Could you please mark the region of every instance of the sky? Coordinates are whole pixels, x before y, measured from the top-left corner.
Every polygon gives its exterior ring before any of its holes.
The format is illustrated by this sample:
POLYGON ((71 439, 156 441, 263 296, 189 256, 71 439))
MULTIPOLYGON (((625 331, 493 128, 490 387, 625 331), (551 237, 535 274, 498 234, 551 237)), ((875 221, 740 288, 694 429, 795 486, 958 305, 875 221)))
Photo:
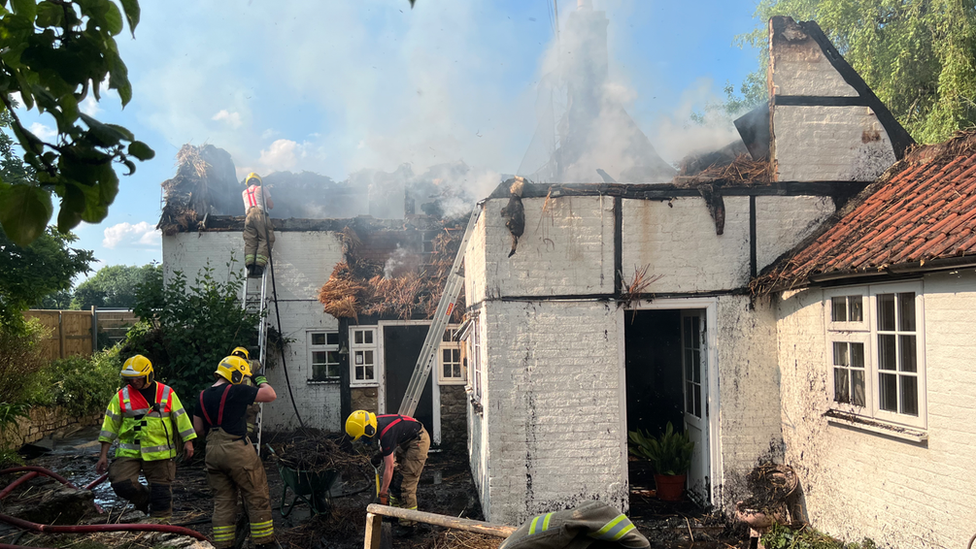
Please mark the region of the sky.
MULTIPOLYGON (((176 175, 175 155, 183 144, 212 144, 230 152, 241 179, 247 172, 312 171, 340 180, 365 167, 390 171, 408 162, 417 174, 430 165, 461 160, 475 168, 515 174, 535 131, 538 82, 544 76, 546 52, 554 45, 553 0, 418 0, 412 10, 408 0, 229 0, 143 0, 141 19, 133 39, 127 28, 117 39, 133 88, 133 99, 123 110, 115 92, 103 93, 101 102, 85 101, 83 110, 104 122, 122 124, 156 151, 155 159, 139 163, 135 175, 121 177, 120 191, 104 222, 77 226, 75 247, 93 250, 99 267, 118 264, 139 265, 162 260, 161 237, 155 229, 163 202, 160 183, 176 175)), ((594 9, 607 12, 611 80, 628 112, 666 161, 675 162, 691 151, 722 146, 734 137, 726 120, 704 127, 691 124, 691 113, 721 100, 727 82, 737 86, 757 65, 757 51, 733 45, 735 36, 753 30, 755 0, 592 0, 594 9)), ((41 137, 50 136, 53 120, 29 110, 18 114, 41 137)), ((557 0, 561 25, 578 0, 557 0)))

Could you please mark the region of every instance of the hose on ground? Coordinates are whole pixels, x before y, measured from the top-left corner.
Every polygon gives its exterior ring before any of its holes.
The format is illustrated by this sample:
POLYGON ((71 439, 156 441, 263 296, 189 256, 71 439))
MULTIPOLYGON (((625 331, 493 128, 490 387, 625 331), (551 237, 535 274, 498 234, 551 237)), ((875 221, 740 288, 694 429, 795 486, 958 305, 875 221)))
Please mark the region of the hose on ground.
MULTIPOLYGON (((5 497, 14 487, 39 474, 47 476, 56 480, 69 487, 77 490, 79 488, 69 481, 60 475, 43 467, 35 466, 19 466, 0 470, 0 475, 17 472, 28 471, 33 472, 33 476, 29 473, 17 480, 1 492, 0 498, 5 497)), ((96 503, 94 505, 98 513, 104 512, 104 509, 96 503)), ((88 486, 94 486, 101 480, 99 480, 88 486)))
POLYGON ((188 536, 203 541, 208 541, 205 535, 190 529, 172 525, 135 523, 121 524, 73 525, 48 525, 35 523, 0 513, 0 520, 21 528, 27 529, 39 533, 82 533, 128 531, 151 531, 171 533, 188 536))

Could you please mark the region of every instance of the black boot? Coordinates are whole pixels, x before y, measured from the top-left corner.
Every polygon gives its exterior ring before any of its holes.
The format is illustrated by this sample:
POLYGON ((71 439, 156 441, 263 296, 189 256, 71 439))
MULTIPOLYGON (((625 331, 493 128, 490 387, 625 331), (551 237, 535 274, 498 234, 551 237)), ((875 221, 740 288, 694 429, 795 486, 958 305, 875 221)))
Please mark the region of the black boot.
POLYGON ((252 271, 252 275, 255 277, 260 277, 263 275, 264 271, 264 266, 262 265, 254 265, 252 271))

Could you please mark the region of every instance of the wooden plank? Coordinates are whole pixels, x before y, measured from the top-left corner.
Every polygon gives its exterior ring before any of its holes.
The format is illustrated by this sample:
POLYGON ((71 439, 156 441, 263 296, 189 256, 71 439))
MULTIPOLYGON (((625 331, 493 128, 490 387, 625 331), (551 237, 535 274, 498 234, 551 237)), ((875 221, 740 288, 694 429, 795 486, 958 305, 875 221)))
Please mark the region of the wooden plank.
MULTIPOLYGON (((422 522, 439 526, 482 534, 492 536, 506 538, 516 531, 516 527, 466 519, 415 510, 387 506, 373 503, 367 506, 367 526, 370 514, 388 516, 418 522, 422 522)), ((372 546, 366 545, 367 549, 372 546)))
POLYGON ((364 549, 379 549, 381 541, 382 521, 382 515, 367 512, 364 545, 364 549))

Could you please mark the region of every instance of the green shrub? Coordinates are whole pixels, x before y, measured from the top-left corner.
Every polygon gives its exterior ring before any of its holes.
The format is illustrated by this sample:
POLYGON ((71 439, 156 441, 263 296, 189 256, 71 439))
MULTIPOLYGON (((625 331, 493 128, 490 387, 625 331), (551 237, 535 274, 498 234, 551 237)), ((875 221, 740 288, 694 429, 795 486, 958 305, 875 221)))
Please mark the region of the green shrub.
POLYGON ((866 538, 860 543, 846 543, 835 539, 807 526, 796 529, 780 524, 774 524, 761 538, 763 545, 768 549, 877 549, 876 543, 870 539, 866 538))
POLYGON ((657 474, 668 475, 678 475, 685 474, 691 465, 694 442, 691 441, 687 432, 681 433, 675 433, 672 423, 668 422, 664 433, 658 437, 652 437, 639 429, 628 433, 630 444, 629 450, 631 454, 649 461, 657 474))
POLYGON ((103 411, 108 401, 117 391, 120 384, 119 373, 123 364, 119 357, 119 347, 114 347, 104 351, 97 352, 89 358, 76 356, 54 361, 47 369, 48 375, 52 381, 50 388, 50 405, 63 406, 71 415, 84 416, 103 411))
POLYGON ((37 392, 44 385, 43 372, 45 363, 41 355, 40 341, 48 332, 37 319, 32 319, 18 327, 10 325, 4 326, 0 325, 0 402, 17 403, 32 401, 32 393, 37 392))

